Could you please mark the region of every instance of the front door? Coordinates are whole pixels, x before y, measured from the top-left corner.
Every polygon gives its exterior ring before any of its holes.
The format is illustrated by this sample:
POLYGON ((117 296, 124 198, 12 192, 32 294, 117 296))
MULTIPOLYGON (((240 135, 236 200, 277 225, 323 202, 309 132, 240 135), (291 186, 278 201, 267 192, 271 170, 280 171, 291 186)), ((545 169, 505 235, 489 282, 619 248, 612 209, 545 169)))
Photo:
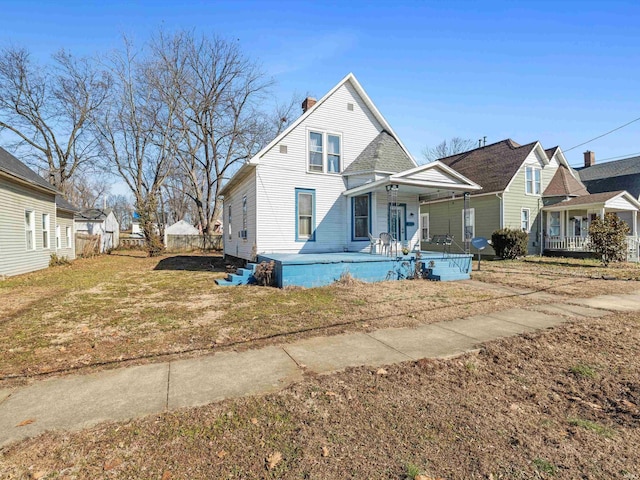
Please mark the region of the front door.
POLYGON ((396 206, 389 205, 389 232, 394 236, 397 241, 403 242, 407 240, 406 235, 406 204, 399 204, 396 206))

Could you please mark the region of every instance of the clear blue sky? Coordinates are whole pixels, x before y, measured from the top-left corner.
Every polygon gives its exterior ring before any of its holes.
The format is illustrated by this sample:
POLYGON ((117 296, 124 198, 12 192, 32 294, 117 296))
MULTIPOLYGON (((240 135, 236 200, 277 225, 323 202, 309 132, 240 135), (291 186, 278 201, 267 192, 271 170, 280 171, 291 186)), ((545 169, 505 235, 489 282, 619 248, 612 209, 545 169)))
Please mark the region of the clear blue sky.
MULTIPOLYGON (((491 1, 367 2, 363 1, 311 2, 232 2, 135 0, 69 1, 0 0, 0 47, 9 44, 24 46, 42 58, 62 47, 77 55, 92 54, 119 46, 123 32, 142 42, 160 26, 168 30, 190 29, 238 40, 246 54, 257 60, 277 82, 276 93, 285 102, 295 92, 320 97, 349 72, 353 72, 414 156, 420 157, 422 148, 455 136, 474 139, 486 136, 488 144, 509 137, 523 144, 539 139, 546 148, 559 145, 566 150, 640 116, 640 1, 575 1, 495 2, 491 1)), ((597 160, 640 153, 640 120, 612 134, 566 153, 571 165, 580 166, 585 149, 595 150, 597 160)))

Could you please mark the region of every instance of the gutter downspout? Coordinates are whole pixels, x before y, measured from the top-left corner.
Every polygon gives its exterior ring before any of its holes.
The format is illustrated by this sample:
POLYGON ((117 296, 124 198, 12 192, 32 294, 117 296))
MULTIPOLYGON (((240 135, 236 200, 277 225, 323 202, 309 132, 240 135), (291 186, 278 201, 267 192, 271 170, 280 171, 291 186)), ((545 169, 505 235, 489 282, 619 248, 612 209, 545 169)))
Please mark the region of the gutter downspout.
POLYGON ((539 246, 540 256, 544 255, 543 254, 543 248, 544 250, 543 242, 544 238, 543 237, 542 224, 543 226, 542 218, 543 212, 540 206, 541 198, 538 198, 538 208, 539 216, 538 214, 539 219, 538 224, 539 231, 538 234, 539 234, 540 248, 539 246))
POLYGON ((504 208, 503 197, 500 196, 500 193, 495 193, 496 197, 500 200, 500 212, 499 227, 500 229, 504 228, 504 208))

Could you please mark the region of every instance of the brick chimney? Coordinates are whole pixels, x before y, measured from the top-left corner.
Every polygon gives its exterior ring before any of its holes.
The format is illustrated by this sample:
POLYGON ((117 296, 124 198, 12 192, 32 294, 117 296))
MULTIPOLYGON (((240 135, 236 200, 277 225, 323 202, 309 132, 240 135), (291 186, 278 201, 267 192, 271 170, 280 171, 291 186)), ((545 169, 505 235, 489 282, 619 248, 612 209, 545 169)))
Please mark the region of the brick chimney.
POLYGON ((588 150, 584 152, 584 166, 586 167, 590 167, 596 164, 595 156, 595 152, 593 152, 588 150))
POLYGON ((312 107, 317 103, 316 99, 312 97, 307 97, 302 103, 302 107, 303 113, 305 112, 312 107))

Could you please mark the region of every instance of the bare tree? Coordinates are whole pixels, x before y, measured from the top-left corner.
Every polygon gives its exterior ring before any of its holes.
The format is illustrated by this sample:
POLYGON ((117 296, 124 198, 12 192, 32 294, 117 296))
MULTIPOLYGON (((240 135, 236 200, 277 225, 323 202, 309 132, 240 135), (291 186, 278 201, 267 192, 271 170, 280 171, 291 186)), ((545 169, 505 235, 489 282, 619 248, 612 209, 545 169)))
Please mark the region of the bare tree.
POLYGON ((464 139, 460 137, 452 137, 449 141, 445 140, 433 148, 425 147, 422 152, 423 157, 426 162, 432 162, 439 159, 453 155, 471 150, 477 147, 476 142, 470 139, 464 139))
POLYGON ((83 172, 77 173, 72 178, 68 180, 65 188, 67 199, 74 205, 84 209, 92 208, 100 206, 100 199, 106 199, 111 187, 110 183, 104 174, 96 172, 87 173, 83 172))
MULTIPOLYGON (((224 179, 230 176, 235 168, 255 154, 264 143, 265 132, 271 128, 272 120, 263 114, 263 103, 271 83, 257 66, 243 55, 237 44, 220 38, 198 37, 188 31, 169 35, 160 32, 152 45, 157 68, 165 72, 162 92, 166 96, 165 103, 178 103, 174 125, 177 157, 190 187, 186 193, 195 201, 198 220, 206 233, 212 233, 216 217, 220 209, 218 193, 224 179)), ((286 118, 282 113, 278 119, 286 118)))
POLYGON ((114 81, 114 95, 96 118, 96 128, 105 157, 110 158, 110 164, 118 175, 122 178, 134 196, 136 210, 139 215, 149 255, 155 257, 162 249, 162 243, 156 229, 160 194, 163 183, 171 171, 172 161, 175 157, 172 147, 176 142, 171 139, 177 104, 158 90, 158 85, 167 79, 158 78, 166 73, 159 71, 154 63, 146 59, 125 39, 124 49, 112 55, 108 62, 114 81))
POLYGON ((6 48, 0 52, 0 131, 10 132, 15 140, 14 147, 23 150, 37 168, 47 172, 50 183, 63 192, 68 193, 69 179, 85 164, 96 158, 97 152, 95 138, 90 131, 90 117, 105 102, 110 86, 110 76, 97 68, 89 59, 83 58, 78 59, 63 51, 54 54, 52 65, 43 66, 33 63, 27 50, 15 48, 6 48))
POLYGON ((111 208, 120 226, 120 230, 125 230, 129 228, 132 220, 133 204, 130 198, 125 195, 120 194, 116 195, 111 195, 107 198, 106 203, 107 207, 111 208))

